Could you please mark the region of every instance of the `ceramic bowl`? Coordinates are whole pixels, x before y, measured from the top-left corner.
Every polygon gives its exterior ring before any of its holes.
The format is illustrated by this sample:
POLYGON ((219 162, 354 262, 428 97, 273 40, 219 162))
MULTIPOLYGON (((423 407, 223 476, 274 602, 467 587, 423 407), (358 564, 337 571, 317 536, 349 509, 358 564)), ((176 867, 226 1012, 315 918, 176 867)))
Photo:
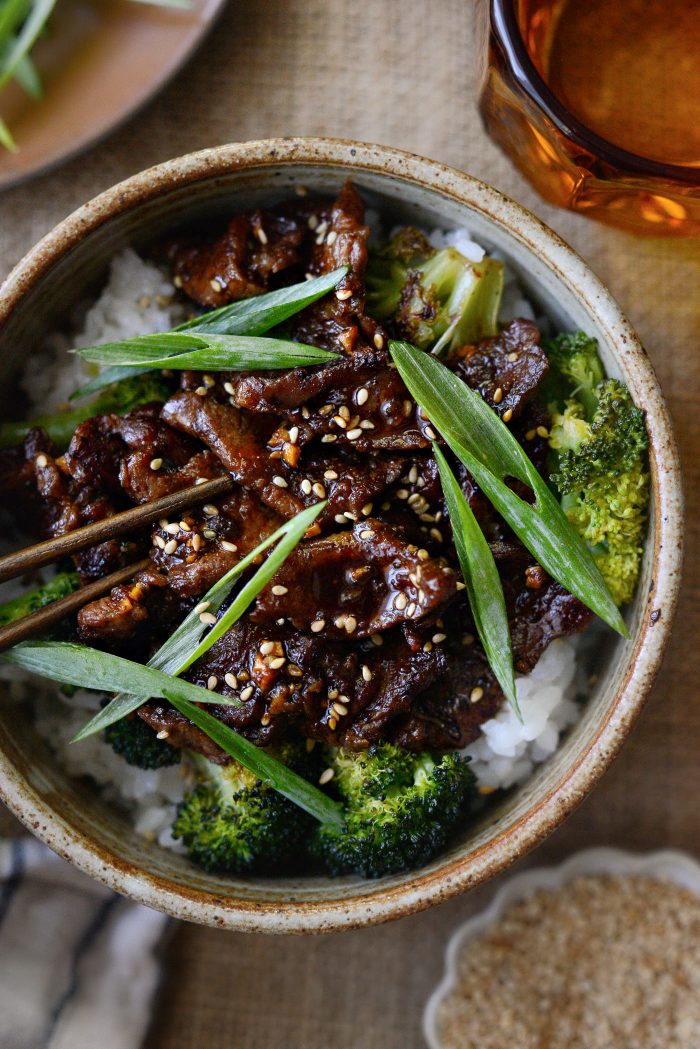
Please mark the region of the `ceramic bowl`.
POLYGON ((647 696, 667 639, 679 585, 682 503, 678 464, 668 413, 651 366, 631 327, 599 280, 567 245, 524 209, 481 182, 439 164, 389 148, 335 140, 287 139, 227 145, 173 160, 132 177, 89 202, 54 229, 18 265, 0 291, 0 363, 4 390, 11 390, 11 377, 42 335, 53 328, 68 308, 104 278, 109 258, 126 244, 143 245, 179 224, 279 200, 301 186, 330 195, 350 176, 371 206, 380 208, 388 220, 445 228, 467 226, 476 240, 505 257, 529 296, 561 328, 581 328, 598 338, 606 369, 627 382, 637 403, 645 408, 650 436, 653 511, 642 576, 635 601, 627 612, 630 641, 609 637, 596 656, 597 681, 581 718, 554 755, 521 787, 499 800, 454 840, 450 848, 422 869, 375 881, 321 877, 246 880, 205 874, 181 856, 147 843, 135 834, 128 818, 83 784, 69 780, 31 727, 11 704, 0 705, 0 795, 30 829, 64 857, 119 892, 178 917, 230 929, 283 932, 325 931, 365 925, 412 913, 485 881, 536 845, 573 810, 600 777, 619 750, 647 696))
POLYGON ((700 896, 700 864, 691 857, 677 850, 662 850, 646 854, 636 854, 613 848, 600 847, 577 852, 559 866, 530 869, 510 878, 503 883, 489 905, 457 928, 448 941, 443 978, 427 1002, 423 1018, 423 1032, 429 1049, 443 1049, 440 1019, 440 1006, 456 985, 460 957, 469 949, 469 942, 483 934, 492 924, 500 919, 508 908, 539 890, 557 891, 578 877, 588 875, 632 875, 670 881, 700 896))

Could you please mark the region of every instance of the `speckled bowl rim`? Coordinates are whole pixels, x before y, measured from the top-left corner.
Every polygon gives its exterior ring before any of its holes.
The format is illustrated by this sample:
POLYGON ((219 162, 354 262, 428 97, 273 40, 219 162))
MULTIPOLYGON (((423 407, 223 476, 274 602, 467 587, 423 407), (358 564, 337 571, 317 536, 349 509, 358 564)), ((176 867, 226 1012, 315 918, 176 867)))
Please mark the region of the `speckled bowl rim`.
POLYGON ((114 890, 177 917, 222 928, 276 932, 319 932, 366 926, 410 914, 485 882, 537 845, 574 810, 614 759, 640 712, 660 664, 678 596, 682 555, 682 492, 678 458, 669 415, 651 365, 631 326, 599 279, 565 242, 524 208, 477 179, 446 166, 394 148, 338 139, 284 138, 225 145, 193 153, 152 167, 110 188, 74 212, 50 232, 20 261, 0 289, 0 326, 39 279, 85 235, 162 194, 236 172, 262 172, 267 168, 317 165, 347 175, 359 172, 394 177, 474 210, 509 233, 553 271, 594 318, 617 354, 624 347, 626 372, 637 389, 643 389, 651 444, 651 467, 654 502, 653 578, 646 609, 663 609, 661 617, 646 614, 636 636, 623 680, 606 714, 568 770, 508 828, 494 831, 493 837, 468 856, 454 856, 437 870, 417 871, 399 885, 377 882, 374 890, 353 895, 351 885, 341 898, 285 902, 227 897, 184 887, 121 859, 85 837, 59 815, 17 771, 0 747, 0 797, 22 822, 59 854, 114 890))
POLYGON ((700 897, 700 864, 691 856, 678 850, 661 850, 649 853, 634 853, 611 847, 596 847, 574 853, 559 865, 529 869, 508 879, 502 884, 489 904, 456 928, 449 938, 445 951, 445 969, 442 979, 427 1001, 423 1016, 423 1033, 429 1049, 445 1049, 440 1035, 438 1013, 441 1004, 456 984, 460 955, 469 942, 487 930, 513 904, 541 889, 552 891, 559 890, 576 878, 585 875, 633 875, 670 880, 700 897))

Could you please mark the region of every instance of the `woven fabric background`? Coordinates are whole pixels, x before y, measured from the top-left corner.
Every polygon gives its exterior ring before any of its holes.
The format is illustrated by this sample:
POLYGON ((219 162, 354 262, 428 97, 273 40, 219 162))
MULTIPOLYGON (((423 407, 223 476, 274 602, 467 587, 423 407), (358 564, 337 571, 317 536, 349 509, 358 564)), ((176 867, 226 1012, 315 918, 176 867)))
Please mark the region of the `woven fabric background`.
MULTIPOLYGON (((161 96, 127 126, 85 156, 52 173, 0 196, 0 277, 59 219, 97 192, 133 172, 174 155, 229 141, 293 134, 342 136, 394 145, 443 161, 481 177, 525 204, 567 239, 592 265, 632 319, 650 353, 671 406, 684 462, 688 515, 685 587, 671 646, 645 716, 609 775, 578 811, 537 853, 534 862, 559 858, 581 846, 613 843, 641 850, 668 845, 698 850, 699 738, 700 621, 698 540, 700 533, 700 347, 699 244, 636 239, 544 205, 484 135, 473 102, 474 53, 471 0, 230 0, 226 13, 196 57, 161 96)), ((164 991, 146 1049, 327 1049, 420 1049, 420 1018, 424 1001, 441 974, 445 941, 451 928, 491 895, 489 888, 388 927, 317 938, 267 938, 228 934, 187 925, 175 925, 168 951, 164 991)))

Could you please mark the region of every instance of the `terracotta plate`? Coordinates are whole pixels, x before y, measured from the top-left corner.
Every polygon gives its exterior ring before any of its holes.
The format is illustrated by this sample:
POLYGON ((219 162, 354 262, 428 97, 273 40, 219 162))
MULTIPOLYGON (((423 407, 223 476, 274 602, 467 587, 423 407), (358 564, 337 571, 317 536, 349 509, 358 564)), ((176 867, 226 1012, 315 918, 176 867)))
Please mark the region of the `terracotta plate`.
POLYGON ((0 112, 20 148, 18 153, 10 153, 0 147, 0 190, 46 170, 87 148, 122 122, 153 97, 190 57, 222 8, 225 0, 191 0, 190 10, 167 9, 128 0, 61 0, 50 24, 50 31, 31 53, 42 76, 46 96, 38 103, 29 99, 15 83, 2 92, 0 112))

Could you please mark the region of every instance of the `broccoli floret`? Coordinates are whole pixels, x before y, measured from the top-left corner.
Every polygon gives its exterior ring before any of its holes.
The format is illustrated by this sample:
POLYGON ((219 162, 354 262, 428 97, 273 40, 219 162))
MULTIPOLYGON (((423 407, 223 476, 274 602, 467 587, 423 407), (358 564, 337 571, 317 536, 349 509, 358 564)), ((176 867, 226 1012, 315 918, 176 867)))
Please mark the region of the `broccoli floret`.
POLYGON ((336 775, 332 781, 345 805, 344 823, 340 828, 321 824, 315 831, 312 848, 332 874, 354 873, 369 877, 378 877, 418 867, 430 860, 444 845, 460 816, 467 811, 473 790, 474 778, 465 759, 455 754, 433 757, 428 753, 414 754, 387 743, 380 743, 368 751, 356 753, 344 750, 329 750, 327 758, 336 775))
POLYGON ((450 352, 456 348, 496 333, 498 311, 503 287, 503 267, 500 262, 487 258, 477 264, 471 262, 453 247, 434 250, 422 234, 406 227, 384 249, 371 257, 367 270, 368 312, 379 321, 393 320, 397 333, 422 349, 450 352))
POLYGON ((105 741, 129 764, 144 769, 157 769, 177 764, 182 759, 180 750, 168 744, 166 740, 158 739, 156 733, 137 715, 120 720, 107 727, 104 733, 105 741))
POLYGON ((556 453, 556 468, 550 479, 561 495, 562 505, 571 522, 590 547, 613 598, 619 606, 631 600, 641 565, 649 502, 649 479, 646 465, 648 440, 642 412, 634 405, 626 386, 611 378, 591 390, 589 400, 596 399, 591 415, 582 402, 569 398, 563 412, 553 414, 549 440, 550 446, 556 453))
POLYGON ((573 333, 563 333, 546 342, 544 346, 551 368, 543 393, 543 399, 555 401, 561 407, 563 401, 570 397, 577 399, 582 405, 587 418, 591 418, 597 407, 596 387, 606 378, 598 352, 597 340, 580 331, 573 333))
MULTIPOLYGON (((305 852, 305 844, 316 821, 303 810, 235 762, 225 766, 218 766, 196 755, 193 760, 203 781, 180 804, 173 828, 173 836, 183 842, 193 860, 209 872, 276 874, 305 852)), ((275 751, 276 757, 303 775, 308 772, 308 758, 303 747, 287 744, 275 751)))
POLYGON ((74 572, 61 572, 47 583, 36 589, 15 598, 0 605, 0 626, 5 626, 38 610, 50 603, 66 596, 76 590, 80 585, 80 579, 78 574, 74 572))
POLYGON ((28 422, 4 422, 0 424, 0 448, 21 443, 29 429, 39 427, 45 430, 52 442, 62 449, 67 447, 77 427, 87 419, 96 415, 112 413, 122 415, 140 405, 153 401, 165 401, 170 395, 173 386, 158 372, 153 371, 120 380, 81 406, 58 412, 52 415, 38 417, 28 422))

